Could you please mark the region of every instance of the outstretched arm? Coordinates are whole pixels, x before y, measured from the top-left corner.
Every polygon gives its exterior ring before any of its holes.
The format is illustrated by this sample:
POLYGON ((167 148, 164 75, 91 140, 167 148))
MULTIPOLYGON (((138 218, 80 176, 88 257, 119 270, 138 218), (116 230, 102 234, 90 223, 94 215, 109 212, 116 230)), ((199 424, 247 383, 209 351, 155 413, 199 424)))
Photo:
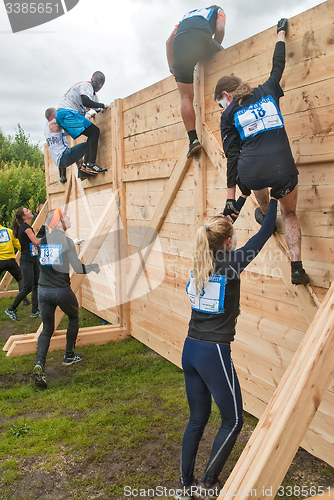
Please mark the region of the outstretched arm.
POLYGON ((177 31, 177 27, 175 27, 173 31, 169 37, 166 43, 166 52, 169 69, 172 74, 174 74, 173 67, 174 62, 173 57, 173 42, 177 31))
POLYGON ((277 27, 277 40, 274 52, 273 59, 273 64, 272 68, 271 75, 276 77, 278 81, 280 81, 285 67, 285 37, 287 29, 287 19, 283 18, 278 22, 277 27))
POLYGON ((214 40, 220 44, 221 44, 224 38, 225 33, 225 29, 226 17, 224 11, 221 9, 219 9, 216 22, 216 27, 215 31, 214 40))

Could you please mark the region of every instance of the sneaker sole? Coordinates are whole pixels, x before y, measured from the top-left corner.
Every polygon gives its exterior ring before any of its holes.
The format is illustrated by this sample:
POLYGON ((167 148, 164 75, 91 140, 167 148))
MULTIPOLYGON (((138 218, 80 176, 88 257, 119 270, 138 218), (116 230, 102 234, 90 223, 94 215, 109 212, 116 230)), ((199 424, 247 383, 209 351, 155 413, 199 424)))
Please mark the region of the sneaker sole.
POLYGON ((79 358, 81 359, 76 359, 70 362, 64 362, 64 360, 62 364, 65 366, 69 366, 75 363, 82 361, 83 358, 79 358))
POLYGON ((188 151, 187 158, 189 158, 193 156, 201 149, 202 149, 202 145, 199 145, 195 147, 189 152, 188 151))

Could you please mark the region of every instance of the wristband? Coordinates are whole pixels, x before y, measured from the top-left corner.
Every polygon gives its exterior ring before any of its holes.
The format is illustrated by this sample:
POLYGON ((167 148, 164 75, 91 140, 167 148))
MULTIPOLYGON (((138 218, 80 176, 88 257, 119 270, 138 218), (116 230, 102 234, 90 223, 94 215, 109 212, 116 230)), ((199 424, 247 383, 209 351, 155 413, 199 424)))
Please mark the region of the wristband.
POLYGON ((169 69, 170 72, 174 71, 174 68, 173 67, 169 69))

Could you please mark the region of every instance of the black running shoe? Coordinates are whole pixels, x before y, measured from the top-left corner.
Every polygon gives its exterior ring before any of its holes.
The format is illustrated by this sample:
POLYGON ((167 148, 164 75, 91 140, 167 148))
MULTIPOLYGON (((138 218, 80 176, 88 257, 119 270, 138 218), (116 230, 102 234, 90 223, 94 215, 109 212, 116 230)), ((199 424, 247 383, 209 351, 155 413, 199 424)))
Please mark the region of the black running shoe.
POLYGON ((291 281, 293 285, 304 285, 308 284, 310 280, 309 277, 303 268, 295 270, 293 270, 291 272, 291 281))
POLYGON ((16 321, 20 321, 20 319, 17 315, 16 310, 12 310, 6 309, 5 312, 12 320, 16 321))
POLYGON ((195 139, 189 146, 189 150, 187 154, 187 158, 194 156, 202 147, 198 139, 195 139))
MULTIPOLYGON (((263 225, 262 224, 264 220, 265 216, 262 211, 260 207, 257 207, 255 210, 254 214, 256 222, 261 225, 263 225)), ((276 222, 273 230, 273 234, 278 231, 277 230, 276 222)))
POLYGON ((45 375, 44 370, 42 363, 38 362, 37 362, 34 368, 33 372, 35 383, 35 385, 41 388, 45 388, 47 387, 47 383, 45 375))
POLYGON ((74 354, 71 356, 67 358, 65 354, 63 360, 63 365, 64 365, 68 366, 73 364, 82 360, 83 356, 82 354, 78 353, 79 354, 74 354))

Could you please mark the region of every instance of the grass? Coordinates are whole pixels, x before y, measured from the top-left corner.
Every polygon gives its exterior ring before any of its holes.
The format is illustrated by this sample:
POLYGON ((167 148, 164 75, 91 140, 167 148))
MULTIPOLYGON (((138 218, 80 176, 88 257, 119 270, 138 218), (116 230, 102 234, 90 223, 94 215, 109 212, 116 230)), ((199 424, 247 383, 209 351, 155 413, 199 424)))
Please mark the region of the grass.
MULTIPOLYGON (((84 357, 82 362, 68 367, 62 365, 63 351, 48 352, 46 375, 49 385, 46 390, 40 390, 32 383, 31 376, 35 354, 9 358, 1 350, 0 377, 0 500, 63 499, 70 497, 77 500, 126 498, 125 491, 142 491, 159 486, 173 489, 178 481, 179 459, 183 432, 187 422, 188 410, 182 371, 133 338, 100 346, 87 346, 80 349, 84 357)), ((302 481, 314 485, 334 485, 333 468, 302 451, 301 459, 297 456, 283 484, 290 485, 302 481)), ((30 318, 30 307, 19 306, 20 323, 12 322, 3 312, 13 299, 0 299, 0 344, 2 348, 8 335, 34 332, 38 327, 41 320, 30 318)), ((220 421, 218 412, 215 407, 200 445, 196 467, 197 476, 204 469, 211 445, 220 421)), ((220 478, 224 482, 235 464, 257 422, 256 418, 246 415, 244 428, 220 478)), ((101 324, 101 319, 85 310, 80 310, 80 326, 91 326, 101 324)), ((277 498, 296 498, 292 495, 283 495, 277 498)), ((61 327, 66 328, 67 323, 65 318, 61 327)))

